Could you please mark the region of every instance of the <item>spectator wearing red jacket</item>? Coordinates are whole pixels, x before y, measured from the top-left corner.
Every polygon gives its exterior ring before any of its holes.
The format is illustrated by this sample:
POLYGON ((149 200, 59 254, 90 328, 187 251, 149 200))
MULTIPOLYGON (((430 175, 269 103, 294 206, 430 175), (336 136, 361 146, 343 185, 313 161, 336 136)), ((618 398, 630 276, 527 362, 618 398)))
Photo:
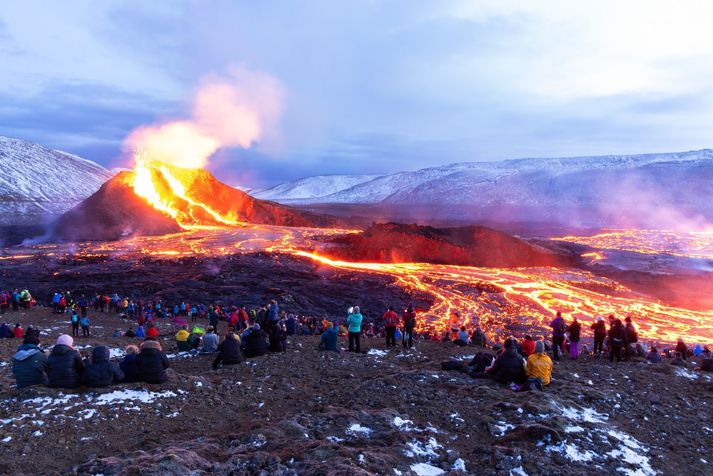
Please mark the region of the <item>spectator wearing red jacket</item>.
POLYGON ((534 352, 536 343, 530 335, 526 335, 524 339, 521 343, 521 353, 526 357, 530 356, 534 352))
POLYGON ((20 338, 20 339, 24 337, 24 331, 19 323, 17 323, 14 328, 13 331, 13 337, 16 338, 20 338))
POLYGON ((399 324, 399 318, 398 314, 394 310, 392 305, 384 314, 382 317, 385 321, 386 341, 386 347, 396 346, 395 333, 396 329, 399 324))

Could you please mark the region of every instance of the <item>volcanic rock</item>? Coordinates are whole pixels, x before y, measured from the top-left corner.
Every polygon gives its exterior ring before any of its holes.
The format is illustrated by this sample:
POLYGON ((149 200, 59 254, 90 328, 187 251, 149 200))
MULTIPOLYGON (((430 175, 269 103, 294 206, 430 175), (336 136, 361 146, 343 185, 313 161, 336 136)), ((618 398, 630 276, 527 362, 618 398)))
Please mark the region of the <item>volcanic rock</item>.
POLYGON ((339 245, 329 249, 328 253, 333 256, 354 261, 395 263, 402 262, 425 262, 437 264, 464 265, 488 267, 510 267, 553 266, 565 264, 569 259, 567 255, 554 253, 515 237, 486 227, 474 226, 451 228, 439 228, 410 224, 387 223, 373 225, 362 233, 345 235, 335 238, 332 242, 339 245))

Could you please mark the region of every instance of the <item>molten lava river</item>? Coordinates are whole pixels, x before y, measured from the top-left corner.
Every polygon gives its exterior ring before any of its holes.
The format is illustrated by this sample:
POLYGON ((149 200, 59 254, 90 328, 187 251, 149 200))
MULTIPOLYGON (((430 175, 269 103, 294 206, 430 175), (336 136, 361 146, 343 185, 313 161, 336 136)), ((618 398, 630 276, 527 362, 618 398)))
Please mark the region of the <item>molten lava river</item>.
POLYGON ((559 310, 570 318, 575 315, 586 324, 599 315, 633 316, 643 337, 669 343, 682 336, 688 341, 713 342, 713 310, 697 311, 664 305, 654 298, 633 291, 613 280, 574 268, 532 268, 500 269, 414 263, 364 263, 333 260, 320 253, 326 238, 354 230, 282 227, 259 225, 243 225, 230 227, 197 228, 180 233, 156 237, 138 237, 115 242, 91 242, 76 244, 47 244, 15 250, 10 254, 0 256, 0 260, 25 258, 39 253, 58 256, 69 255, 110 255, 128 258, 148 255, 167 258, 195 255, 212 255, 262 251, 287 254, 313 261, 317 266, 392 276, 397 285, 411 291, 426 293, 435 299, 431 308, 421 313, 421 329, 440 334, 456 324, 480 324, 492 338, 504 337, 503 322, 534 334, 544 333, 554 313, 559 310))

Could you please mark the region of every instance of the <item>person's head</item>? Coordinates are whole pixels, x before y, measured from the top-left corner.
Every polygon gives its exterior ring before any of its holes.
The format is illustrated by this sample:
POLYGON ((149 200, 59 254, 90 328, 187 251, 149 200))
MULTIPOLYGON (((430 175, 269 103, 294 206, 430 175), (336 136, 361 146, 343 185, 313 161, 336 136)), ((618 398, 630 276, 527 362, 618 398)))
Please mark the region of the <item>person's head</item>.
POLYGON ((543 341, 539 340, 535 343, 535 347, 534 352, 540 354, 545 352, 545 345, 543 341))
POLYGON ((255 323, 253 326, 253 329, 257 331, 258 331, 262 328, 261 327, 259 323, 255 323))
POLYGON ((15 326, 15 328, 19 328, 21 327, 20 324, 21 323, 16 323, 15 326))
POLYGON ((23 344, 27 344, 38 345, 40 344, 39 334, 34 332, 28 332, 25 336, 23 340, 23 344))
POLYGON ((208 326, 206 329, 206 333, 213 333, 214 331, 214 330, 213 326, 208 326))
POLYGON ((657 353, 658 351, 656 346, 651 346, 650 351, 652 353, 657 353))
POLYGON ((676 358, 682 358, 682 353, 680 352, 676 352, 675 355, 676 358))
POLYGON ((516 344, 515 339, 514 339, 510 337, 505 340, 504 347, 506 349, 512 349, 516 347, 516 344))
POLYGON ((188 328, 188 325, 185 324, 181 326, 182 331, 183 330, 186 330, 187 332, 188 328))
POLYGON ((578 322, 578 320, 576 316, 573 316, 573 320, 574 322, 578 322))
POLYGON ((334 324, 330 322, 327 322, 326 329, 328 330, 332 330, 334 328, 334 324))
POLYGON ((394 307, 393 306, 389 306, 388 310, 393 312, 394 311, 394 307))
POLYGON ((96 363, 109 360, 110 356, 110 349, 106 346, 98 346, 93 349, 92 354, 92 362, 96 363))
POLYGON ((615 316, 612 314, 611 313, 608 317, 608 318, 610 321, 614 321, 615 320, 615 316))
POLYGON ((626 324, 627 323, 631 323, 632 321, 631 317, 629 316, 628 315, 625 319, 626 324))
POLYGON ((604 321, 604 317, 600 315, 599 317, 598 315, 596 319, 597 321, 598 322, 604 321))
POLYGON ((358 306, 354 306, 354 313, 360 313, 360 307, 358 306))
POLYGON ((57 339, 56 341, 56 345, 65 345, 71 347, 73 346, 73 338, 70 336, 65 334, 61 334, 57 339))
POLYGON ((533 339, 531 335, 526 335, 525 338, 526 341, 533 341, 533 339))
POLYGON ((679 344, 683 344, 683 340, 682 338, 678 338, 678 342, 679 344))
POLYGON ((139 352, 139 348, 135 345, 129 345, 125 347, 125 351, 126 355, 131 355, 138 354, 139 352))
POLYGON ((271 304, 277 304, 277 301, 274 299, 272 299, 271 302, 271 304))
POLYGON ((556 316, 558 317, 562 317, 562 315, 561 311, 557 311, 556 316))
POLYGON ((461 326, 460 330, 463 331, 467 330, 466 329, 466 328, 465 326, 461 326))
POLYGON ((147 339, 141 345, 141 350, 147 349, 151 349, 162 350, 161 346, 159 342, 155 340, 151 340, 147 339))

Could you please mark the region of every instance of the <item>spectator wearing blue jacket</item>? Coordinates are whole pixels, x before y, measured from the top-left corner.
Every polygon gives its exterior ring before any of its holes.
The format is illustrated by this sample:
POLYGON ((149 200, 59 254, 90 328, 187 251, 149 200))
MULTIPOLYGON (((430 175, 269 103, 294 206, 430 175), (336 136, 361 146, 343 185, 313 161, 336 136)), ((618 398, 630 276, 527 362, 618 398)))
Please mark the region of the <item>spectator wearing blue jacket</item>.
POLYGON ((354 352, 361 353, 360 342, 361 328, 363 317, 358 306, 355 306, 347 318, 349 349, 350 352, 354 352))

